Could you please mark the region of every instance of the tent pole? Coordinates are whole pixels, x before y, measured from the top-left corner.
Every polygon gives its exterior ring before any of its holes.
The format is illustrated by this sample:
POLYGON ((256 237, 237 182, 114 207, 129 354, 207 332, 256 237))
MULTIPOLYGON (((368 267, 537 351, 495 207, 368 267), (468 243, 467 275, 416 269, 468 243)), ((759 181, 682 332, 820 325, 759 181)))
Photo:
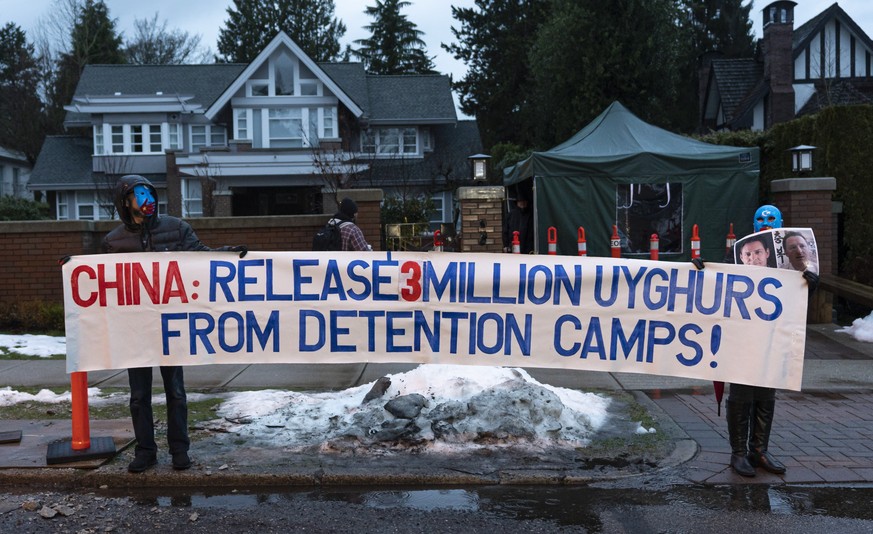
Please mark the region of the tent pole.
POLYGON ((539 255, 539 229, 538 231, 539 224, 538 220, 537 199, 536 174, 532 178, 533 207, 534 235, 534 251, 539 255))

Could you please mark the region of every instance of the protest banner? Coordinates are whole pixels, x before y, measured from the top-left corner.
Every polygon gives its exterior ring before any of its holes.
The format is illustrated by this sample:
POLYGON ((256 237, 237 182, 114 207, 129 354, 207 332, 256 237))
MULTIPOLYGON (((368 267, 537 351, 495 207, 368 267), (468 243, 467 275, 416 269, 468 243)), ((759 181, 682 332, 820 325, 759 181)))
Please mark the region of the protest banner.
POLYGON ((244 259, 222 252, 180 252, 75 256, 63 266, 68 372, 164 365, 289 363, 409 362, 559 368, 686 377, 800 390, 802 375, 807 297, 806 282, 797 271, 708 263, 703 271, 684 263, 571 256, 477 254, 390 253, 250 252, 244 259))

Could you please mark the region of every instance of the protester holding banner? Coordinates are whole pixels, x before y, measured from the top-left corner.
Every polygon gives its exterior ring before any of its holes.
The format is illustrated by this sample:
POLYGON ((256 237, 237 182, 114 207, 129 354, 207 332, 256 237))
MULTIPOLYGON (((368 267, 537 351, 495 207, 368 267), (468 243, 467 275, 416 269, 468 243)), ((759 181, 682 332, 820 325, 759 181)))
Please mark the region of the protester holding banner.
MULTIPOLYGON (((180 251, 207 251, 212 250, 201 242, 189 224, 175 217, 157 214, 157 191, 146 178, 138 175, 126 175, 119 179, 115 188, 115 207, 123 224, 114 229, 106 235, 102 243, 103 253, 114 253, 180 251)), ((129 381, 131 390, 130 409, 136 440, 135 457, 128 467, 129 472, 141 473, 157 463, 157 446, 155 441, 152 405, 152 367, 128 368, 129 381)), ((190 444, 187 425, 187 399, 184 386, 183 368, 179 366, 160 366, 165 391, 167 406, 167 439, 174 469, 183 470, 191 467, 192 462, 188 454, 190 444)), ((113 332, 114 335, 131 336, 131 351, 136 349, 136 332, 113 332)), ((213 249, 239 252, 241 257, 248 251, 243 245, 213 249)))
MULTIPOLYGON (((771 388, 731 383, 726 407, 726 416, 730 443, 732 451, 730 465, 740 476, 751 477, 756 475, 755 466, 775 474, 783 474, 786 470, 784 465, 769 453, 768 448, 775 408, 775 389, 771 388)), ((739 256, 745 265, 757 265, 775 267, 775 259, 771 253, 773 237, 764 231, 782 228, 782 214, 776 206, 764 205, 757 209, 753 225, 756 233, 751 237, 739 241, 736 245, 739 249, 739 256)), ((814 289, 813 282, 817 282, 816 274, 804 272, 804 276, 810 284, 810 289, 814 289)))

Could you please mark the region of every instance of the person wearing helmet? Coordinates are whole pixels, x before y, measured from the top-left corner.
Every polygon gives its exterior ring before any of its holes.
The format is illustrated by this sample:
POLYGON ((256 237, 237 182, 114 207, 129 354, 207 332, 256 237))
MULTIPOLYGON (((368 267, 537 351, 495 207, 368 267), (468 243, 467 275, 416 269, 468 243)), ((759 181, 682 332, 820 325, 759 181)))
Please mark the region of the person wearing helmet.
MULTIPOLYGON (((230 246, 212 249, 202 243, 188 223, 175 217, 158 214, 157 193, 150 181, 139 175, 127 175, 121 177, 116 184, 114 201, 116 210, 123 224, 110 231, 102 240, 102 252, 108 253, 148 252, 161 251, 198 251, 221 250, 238 252, 242 258, 247 252, 246 246, 230 246)), ((130 389, 130 409, 136 440, 135 457, 128 467, 129 472, 140 473, 157 463, 157 446, 155 441, 152 405, 152 367, 128 369, 130 389)), ((160 366, 166 396, 167 410, 167 439, 174 469, 183 470, 192 467, 192 462, 188 454, 190 444, 187 425, 187 398, 185 393, 182 366, 160 366)))

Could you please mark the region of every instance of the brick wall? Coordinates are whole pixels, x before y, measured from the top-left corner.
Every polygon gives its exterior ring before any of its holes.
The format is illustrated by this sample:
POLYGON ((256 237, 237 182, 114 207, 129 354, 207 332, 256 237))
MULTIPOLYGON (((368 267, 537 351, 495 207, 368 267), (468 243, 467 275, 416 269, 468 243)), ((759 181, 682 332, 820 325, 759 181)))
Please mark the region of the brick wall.
MULTIPOLYGON (((118 225, 119 221, 35 221, 31 222, 0 222, 0 292, 0 303, 12 303, 36 301, 63 303, 63 289, 58 260, 64 256, 100 253, 102 237, 118 225)), ((326 223, 330 214, 318 215, 250 217, 200 218, 188 220, 201 240, 209 246, 216 247, 224 245, 245 245, 251 250, 278 251, 311 250, 313 234, 326 223)), ((366 238, 375 250, 380 250, 380 216, 381 190, 350 190, 342 193, 354 199, 360 208, 358 218, 366 238)))

